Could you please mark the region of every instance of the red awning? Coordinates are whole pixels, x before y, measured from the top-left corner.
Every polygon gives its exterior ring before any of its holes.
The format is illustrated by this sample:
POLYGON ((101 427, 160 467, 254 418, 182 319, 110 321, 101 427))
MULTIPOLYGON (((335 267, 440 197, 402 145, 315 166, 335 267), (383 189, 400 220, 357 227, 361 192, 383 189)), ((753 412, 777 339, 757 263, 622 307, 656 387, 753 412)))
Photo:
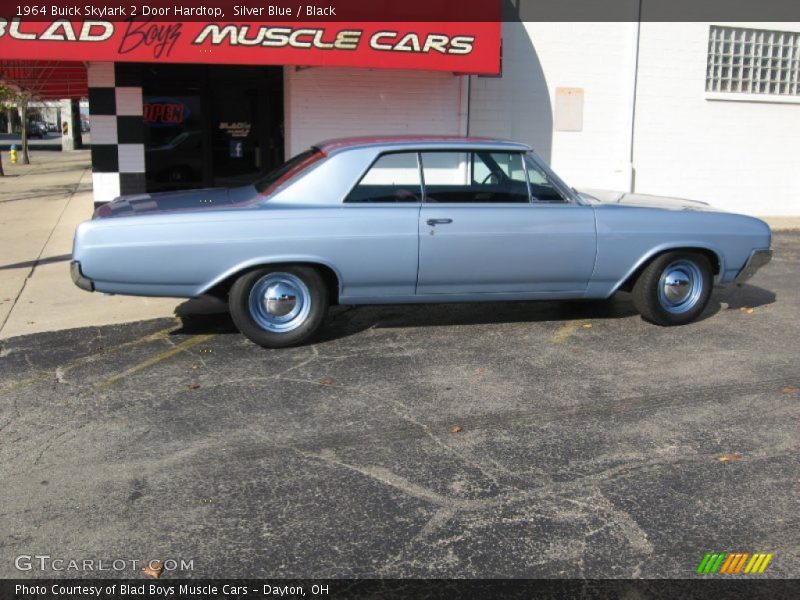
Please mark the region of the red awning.
POLYGON ((14 19, 0 29, 0 56, 4 61, 19 60, 148 62, 359 67, 445 71, 460 73, 497 74, 500 68, 501 23, 496 21, 452 22, 233 22, 183 21, 179 22, 143 21, 22 21, 14 19))
POLYGON ((0 83, 27 91, 34 100, 54 100, 70 98, 82 98, 88 95, 87 71, 84 63, 80 62, 62 61, 9 60, 1 59, 0 64, 0 83))

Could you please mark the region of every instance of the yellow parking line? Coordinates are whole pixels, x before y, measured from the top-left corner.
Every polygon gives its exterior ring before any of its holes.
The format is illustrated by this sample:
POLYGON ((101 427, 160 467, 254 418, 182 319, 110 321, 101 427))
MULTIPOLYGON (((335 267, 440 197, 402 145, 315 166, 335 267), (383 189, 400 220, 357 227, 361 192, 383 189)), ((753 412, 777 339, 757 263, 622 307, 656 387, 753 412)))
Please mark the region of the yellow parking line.
POLYGON ((207 341, 217 334, 208 334, 206 335, 198 335, 184 341, 169 349, 159 353, 141 362, 134 366, 115 375, 94 387, 98 392, 106 389, 122 379, 141 371, 171 357, 192 347, 207 341))
MULTIPOLYGON (((95 353, 84 356, 67 362, 61 365, 57 366, 55 370, 64 374, 76 368, 108 355, 119 351, 128 347, 162 339, 164 338, 176 329, 175 324, 169 327, 117 345, 103 349, 95 353)), ((54 372, 52 369, 38 372, 34 375, 27 378, 10 383, 0 388, 0 393, 4 393, 8 391, 54 377, 54 372)))

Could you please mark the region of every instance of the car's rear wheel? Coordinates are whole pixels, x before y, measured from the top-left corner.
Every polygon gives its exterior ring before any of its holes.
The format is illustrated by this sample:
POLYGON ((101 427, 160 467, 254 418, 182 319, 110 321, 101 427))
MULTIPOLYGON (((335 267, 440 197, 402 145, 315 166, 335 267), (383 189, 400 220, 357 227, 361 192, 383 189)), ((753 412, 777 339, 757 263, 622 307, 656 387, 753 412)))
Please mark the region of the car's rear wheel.
POLYGON ((633 300, 637 309, 645 320, 665 326, 686 324, 696 319, 706 307, 710 298, 713 282, 711 264, 706 256, 693 252, 676 251, 663 254, 655 258, 645 269, 638 278, 633 288, 633 300))
POLYGON ((304 343, 313 336, 323 322, 328 306, 328 290, 322 277, 315 268, 303 266, 278 266, 251 271, 238 278, 230 290, 229 307, 232 318, 238 329, 253 342, 267 348, 287 347, 304 343))

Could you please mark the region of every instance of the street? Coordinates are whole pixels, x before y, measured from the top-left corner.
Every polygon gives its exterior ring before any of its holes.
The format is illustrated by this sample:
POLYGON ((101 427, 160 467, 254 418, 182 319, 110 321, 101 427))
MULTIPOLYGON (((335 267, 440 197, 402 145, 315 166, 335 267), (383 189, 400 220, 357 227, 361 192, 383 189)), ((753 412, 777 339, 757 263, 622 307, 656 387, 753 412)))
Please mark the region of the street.
MULTIPOLYGON (((192 570, 174 575, 198 577, 692 577, 706 551, 774 552, 770 567, 761 577, 800 576, 800 503, 798 499, 800 390, 800 233, 776 233, 774 260, 746 285, 717 291, 703 319, 684 327, 662 328, 643 322, 624 293, 610 302, 530 303, 336 308, 315 344, 286 350, 261 350, 235 331, 222 306, 196 300, 178 306, 178 317, 26 335, 0 341, 0 547, 0 577, 45 577, 53 571, 17 571, 13 557, 42 554, 65 559, 192 560, 192 570)), ((122 572, 59 572, 59 576, 141 576, 128 562, 122 572)))

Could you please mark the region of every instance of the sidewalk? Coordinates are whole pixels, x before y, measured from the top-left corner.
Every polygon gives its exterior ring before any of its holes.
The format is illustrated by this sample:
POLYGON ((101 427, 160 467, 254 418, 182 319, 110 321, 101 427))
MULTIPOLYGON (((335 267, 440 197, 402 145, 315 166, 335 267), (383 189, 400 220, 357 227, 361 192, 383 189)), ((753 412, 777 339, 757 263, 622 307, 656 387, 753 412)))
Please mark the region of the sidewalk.
POLYGON ((0 339, 40 332, 90 326, 95 326, 172 316, 181 299, 155 299, 104 295, 80 290, 72 283, 69 273, 73 234, 77 224, 90 217, 93 207, 89 150, 67 153, 42 151, 31 153, 31 165, 10 165, 7 153, 3 155, 6 177, 0 178, 0 319, 0 339))

